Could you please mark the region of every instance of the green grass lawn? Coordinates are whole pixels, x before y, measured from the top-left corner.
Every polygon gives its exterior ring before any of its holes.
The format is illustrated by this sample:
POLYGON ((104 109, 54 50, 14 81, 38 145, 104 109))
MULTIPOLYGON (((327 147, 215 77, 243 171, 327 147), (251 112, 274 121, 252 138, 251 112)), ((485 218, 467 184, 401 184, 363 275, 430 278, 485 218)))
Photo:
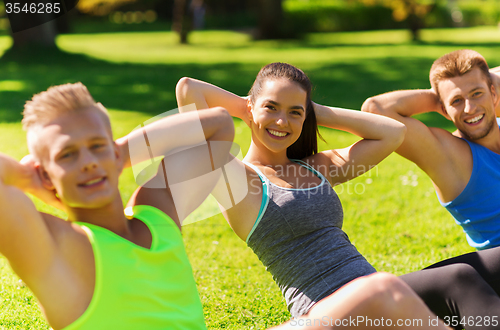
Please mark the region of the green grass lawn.
MULTIPOLYGON (((6 51, 0 62, 2 77, 0 84, 0 150, 19 159, 27 153, 24 134, 19 123, 24 102, 36 93, 56 84, 80 81, 87 85, 93 96, 110 110, 116 137, 122 136, 150 117, 176 107, 174 89, 179 77, 188 76, 208 81, 242 95, 247 93, 260 67, 272 61, 288 62, 298 66, 308 73, 314 85, 313 99, 322 104, 358 109, 367 97, 394 89, 429 88, 428 71, 434 59, 450 51, 460 48, 472 48, 482 53, 493 67, 499 65, 500 33, 496 27, 442 30, 426 30, 422 32, 423 41, 417 44, 410 43, 407 31, 384 31, 328 34, 313 34, 300 41, 251 41, 248 36, 232 32, 210 31, 192 33, 190 45, 178 45, 174 34, 167 32, 63 35, 58 38, 58 45, 62 51, 43 51, 21 54, 10 51, 10 37, 0 37, 0 51, 6 51)), ((378 270, 401 274, 416 270, 444 258, 471 251, 461 230, 439 204, 429 179, 416 166, 396 155, 391 155, 375 169, 359 178, 336 188, 345 209, 344 229, 358 248, 378 270)), ((192 263, 209 329, 260 329, 281 323, 289 318, 283 299, 271 277, 246 245, 235 236, 221 215, 184 226, 185 243, 192 263)), ((0 257, 0 329, 48 329, 33 297, 11 272, 5 260, 0 257)), ((322 133, 327 142, 320 145, 322 149, 343 147, 357 140, 347 133, 324 129, 322 133)), ((250 132, 241 121, 236 121, 237 142, 245 153, 248 148, 250 132)), ((135 187, 131 171, 125 171, 120 184, 124 199, 128 199, 135 187)), ((423 115, 421 119, 428 124, 451 129, 451 124, 439 116, 423 115)), ((215 209, 213 203, 207 202, 191 216, 191 220, 203 219, 215 209)), ((51 210, 37 203, 41 210, 51 210)))

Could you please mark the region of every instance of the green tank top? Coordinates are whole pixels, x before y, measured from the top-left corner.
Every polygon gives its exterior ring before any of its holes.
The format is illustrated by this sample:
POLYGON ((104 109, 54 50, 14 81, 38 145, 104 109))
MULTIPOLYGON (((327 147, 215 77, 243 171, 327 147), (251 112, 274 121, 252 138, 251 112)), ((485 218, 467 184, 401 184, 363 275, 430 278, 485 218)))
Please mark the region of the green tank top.
POLYGON ((154 330, 158 329, 187 330, 206 329, 202 307, 190 264, 187 257, 180 231, 174 221, 161 211, 151 206, 141 205, 132 207, 133 216, 146 224, 151 232, 152 238, 151 249, 144 248, 133 243, 102 227, 80 222, 76 223, 83 228, 88 236, 94 252, 96 276, 93 296, 87 310, 74 322, 63 330, 109 329, 132 330, 143 329, 154 330))

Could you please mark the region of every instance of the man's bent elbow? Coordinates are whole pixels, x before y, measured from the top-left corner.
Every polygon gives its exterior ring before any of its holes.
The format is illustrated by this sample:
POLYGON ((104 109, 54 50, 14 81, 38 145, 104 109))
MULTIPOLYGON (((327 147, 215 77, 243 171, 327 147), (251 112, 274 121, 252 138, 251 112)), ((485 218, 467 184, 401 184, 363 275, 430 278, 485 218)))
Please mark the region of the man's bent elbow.
POLYGON ((176 85, 176 89, 175 90, 177 99, 180 100, 184 100, 187 96, 191 85, 193 80, 188 77, 184 77, 180 79, 176 85))
POLYGON ((382 110, 376 98, 377 97, 371 97, 367 99, 366 99, 362 105, 361 110, 361 111, 371 113, 378 114, 382 114, 382 110))
POLYGON ((211 109, 216 115, 219 126, 217 137, 220 140, 233 141, 235 135, 234 122, 232 117, 226 109, 222 107, 215 107, 211 109))
POLYGON ((403 142, 404 141, 407 130, 407 127, 402 123, 398 122, 398 126, 397 135, 395 139, 396 148, 400 146, 403 142))

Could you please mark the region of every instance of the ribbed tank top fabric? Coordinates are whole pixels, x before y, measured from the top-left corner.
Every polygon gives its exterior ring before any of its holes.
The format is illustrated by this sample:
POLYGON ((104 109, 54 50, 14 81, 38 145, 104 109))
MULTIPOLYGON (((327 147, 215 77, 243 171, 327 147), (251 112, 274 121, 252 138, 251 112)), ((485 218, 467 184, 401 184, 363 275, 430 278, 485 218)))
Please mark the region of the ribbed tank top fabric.
POLYGON ((341 202, 325 177, 305 163, 297 161, 322 179, 322 183, 314 187, 303 189, 294 189, 280 187, 270 182, 256 166, 246 163, 254 169, 264 183, 263 189, 268 191, 263 197, 261 211, 252 231, 247 239, 247 243, 270 273, 282 292, 293 318, 306 314, 315 303, 328 296, 345 284, 359 277, 377 272, 356 249, 342 229, 343 213, 341 202))
POLYGON ((469 245, 479 250, 487 249, 500 246, 500 209, 499 205, 500 197, 500 155, 481 145, 464 139, 468 144, 471 150, 473 161, 473 169, 469 180, 463 191, 451 202, 444 203, 438 198, 440 202, 450 213, 454 218, 457 224, 463 227, 469 245))
POLYGON ((92 330, 107 329, 134 330, 140 329, 157 330, 164 329, 183 330, 187 329, 206 330, 203 311, 190 263, 186 254, 181 233, 174 221, 163 212, 151 206, 139 205, 133 207, 133 216, 146 224, 152 234, 152 244, 150 249, 139 246, 102 227, 86 223, 77 222, 85 231, 91 243, 94 255, 96 274, 94 293, 91 302, 82 316, 63 330, 92 330))

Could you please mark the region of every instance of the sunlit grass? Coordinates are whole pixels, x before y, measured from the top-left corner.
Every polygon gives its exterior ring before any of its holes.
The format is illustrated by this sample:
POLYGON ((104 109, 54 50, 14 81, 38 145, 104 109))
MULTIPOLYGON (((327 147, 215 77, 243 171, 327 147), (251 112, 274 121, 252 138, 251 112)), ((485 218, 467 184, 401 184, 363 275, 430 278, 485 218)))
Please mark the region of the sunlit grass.
MULTIPOLYGON (((174 88, 179 77, 189 76, 209 81, 241 95, 246 94, 260 66, 273 61, 291 62, 308 73, 314 85, 313 97, 319 103, 358 109, 366 97, 394 89, 428 87, 428 71, 434 59, 449 51, 459 48, 473 48, 483 53, 492 66, 500 65, 497 55, 500 51, 499 34, 496 26, 470 29, 422 30, 423 43, 410 43, 407 31, 380 31, 324 34, 313 34, 300 41, 266 41, 252 42, 246 34, 223 31, 206 31, 193 33, 189 45, 178 45, 176 36, 170 32, 61 35, 58 39, 58 46, 67 53, 36 53, 28 60, 16 56, 4 57, 0 64, 3 79, 0 83, 0 151, 19 159, 27 153, 26 139, 19 123, 24 102, 34 94, 56 84, 79 81, 85 83, 95 98, 109 108, 116 137, 125 135, 139 124, 160 113, 176 107, 174 88)), ((419 269, 435 261, 472 250, 466 243, 462 232, 438 202, 429 179, 416 166, 396 155, 391 155, 375 169, 361 177, 337 188, 345 210, 344 229, 358 248, 378 270, 402 274, 419 269)), ((278 288, 250 249, 234 235, 222 217, 218 215, 183 227, 185 243, 194 270, 208 325, 212 329, 259 329, 284 322, 289 316, 278 288)), ((5 259, 0 258, 0 329, 48 329, 28 289, 19 285, 7 266, 5 259)), ((327 143, 320 142, 320 149, 343 147, 354 142, 357 138, 345 133, 326 129, 321 131, 327 143)), ((236 120, 236 142, 245 153, 249 145, 250 132, 243 122, 236 120)), ((127 200, 136 187, 131 170, 126 170, 120 182, 123 199, 127 200)), ((451 129, 451 125, 439 116, 425 115, 421 117, 426 123, 451 129)), ((206 219, 206 214, 214 212, 214 203, 205 205, 190 216, 195 220, 206 219)), ((0 36, 0 52, 10 46, 10 38, 0 36)), ((37 203, 38 208, 47 211, 52 210, 37 203)))

